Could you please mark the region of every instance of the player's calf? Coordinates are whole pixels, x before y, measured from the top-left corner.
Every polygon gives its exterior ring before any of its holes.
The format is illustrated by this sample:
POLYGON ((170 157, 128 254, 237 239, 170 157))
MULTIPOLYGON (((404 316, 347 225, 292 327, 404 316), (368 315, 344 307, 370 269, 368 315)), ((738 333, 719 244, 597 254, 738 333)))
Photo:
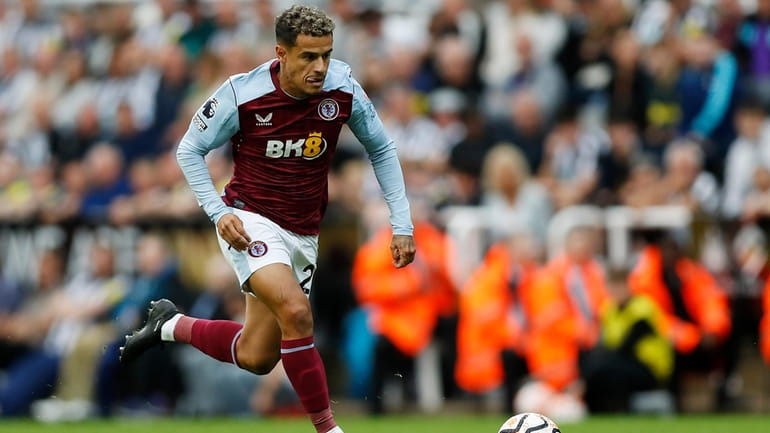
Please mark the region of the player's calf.
POLYGON ((265 375, 271 372, 280 359, 280 353, 276 351, 272 353, 262 353, 258 351, 249 349, 246 345, 239 341, 237 345, 236 352, 237 363, 238 367, 258 375, 265 375))

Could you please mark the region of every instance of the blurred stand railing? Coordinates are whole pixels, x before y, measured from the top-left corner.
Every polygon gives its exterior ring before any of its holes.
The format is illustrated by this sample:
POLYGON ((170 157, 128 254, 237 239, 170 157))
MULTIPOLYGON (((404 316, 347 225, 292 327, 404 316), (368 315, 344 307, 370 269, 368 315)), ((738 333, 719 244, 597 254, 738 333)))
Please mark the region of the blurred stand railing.
MULTIPOLYGON (((617 268, 628 266, 632 251, 632 232, 641 229, 684 229, 689 227, 693 221, 691 213, 685 206, 655 206, 640 208, 621 206, 600 207, 585 205, 563 208, 552 216, 549 222, 546 237, 541 240, 546 258, 551 258, 561 251, 567 233, 574 227, 588 225, 601 230, 604 234, 604 244, 603 257, 608 266, 617 268)), ((521 224, 515 213, 469 206, 447 207, 440 215, 448 234, 455 244, 455 255, 447 257, 455 282, 459 287, 476 266, 480 264, 487 249, 491 244, 502 239, 507 235, 522 229, 521 224)))

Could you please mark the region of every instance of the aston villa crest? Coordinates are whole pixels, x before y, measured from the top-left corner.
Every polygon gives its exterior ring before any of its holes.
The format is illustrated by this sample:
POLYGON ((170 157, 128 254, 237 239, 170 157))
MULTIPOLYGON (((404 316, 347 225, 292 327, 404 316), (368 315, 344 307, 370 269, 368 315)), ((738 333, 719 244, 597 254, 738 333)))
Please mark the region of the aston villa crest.
POLYGON ((318 113, 321 118, 325 120, 329 121, 333 120, 338 117, 339 113, 339 105, 334 99, 328 98, 323 100, 319 104, 318 109, 318 113))
POLYGON ((253 257, 258 258, 263 256, 267 253, 268 249, 267 244, 262 241, 254 241, 248 245, 248 254, 253 257))

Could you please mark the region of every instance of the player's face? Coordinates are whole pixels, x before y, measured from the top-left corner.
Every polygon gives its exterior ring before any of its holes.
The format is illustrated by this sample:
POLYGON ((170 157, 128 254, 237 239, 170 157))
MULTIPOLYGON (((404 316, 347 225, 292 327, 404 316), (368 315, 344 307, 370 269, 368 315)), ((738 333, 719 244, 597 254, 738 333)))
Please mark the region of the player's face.
POLYGON ((286 47, 280 44, 276 46, 276 53, 281 63, 281 69, 279 75, 279 82, 284 91, 295 97, 301 98, 320 93, 322 90, 331 55, 333 39, 331 35, 318 37, 301 34, 297 36, 295 46, 286 47))

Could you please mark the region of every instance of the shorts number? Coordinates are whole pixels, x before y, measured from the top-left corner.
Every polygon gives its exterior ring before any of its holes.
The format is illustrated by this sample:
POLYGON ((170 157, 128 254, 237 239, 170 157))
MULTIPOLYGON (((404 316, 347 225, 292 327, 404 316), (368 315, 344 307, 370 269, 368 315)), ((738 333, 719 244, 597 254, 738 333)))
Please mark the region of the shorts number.
POLYGON ((309 285, 313 277, 316 267, 314 264, 309 264, 304 267, 302 271, 306 273, 309 273, 307 277, 302 280, 299 284, 305 294, 308 295, 311 289, 309 285))

